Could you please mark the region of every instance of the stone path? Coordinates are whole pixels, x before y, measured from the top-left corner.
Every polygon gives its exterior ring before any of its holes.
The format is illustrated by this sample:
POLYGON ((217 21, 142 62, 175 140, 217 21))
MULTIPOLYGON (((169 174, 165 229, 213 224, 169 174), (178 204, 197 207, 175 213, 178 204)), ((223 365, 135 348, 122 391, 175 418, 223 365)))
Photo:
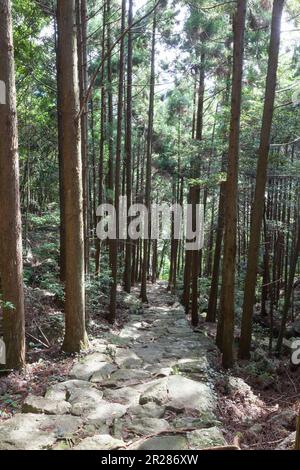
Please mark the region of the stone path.
POLYGON ((142 308, 133 308, 130 319, 119 335, 104 332, 102 337, 93 342, 93 351, 75 363, 68 381, 56 384, 49 389, 44 397, 27 396, 22 412, 0 425, 0 449, 87 449, 125 449, 170 450, 198 449, 226 444, 215 416, 216 397, 213 390, 214 372, 210 365, 210 360, 217 352, 211 340, 202 333, 192 331, 186 320, 182 306, 171 295, 166 293, 165 284, 159 283, 150 288, 149 305, 142 308))

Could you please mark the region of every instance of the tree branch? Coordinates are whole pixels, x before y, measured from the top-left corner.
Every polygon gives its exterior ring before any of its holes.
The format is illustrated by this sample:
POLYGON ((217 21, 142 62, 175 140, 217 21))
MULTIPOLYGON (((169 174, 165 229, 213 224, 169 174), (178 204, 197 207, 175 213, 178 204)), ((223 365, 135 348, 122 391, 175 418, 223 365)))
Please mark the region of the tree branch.
POLYGON ((118 37, 104 56, 92 77, 85 96, 84 97, 80 110, 76 119, 80 119, 88 101, 91 95, 93 87, 95 83, 97 77, 105 63, 105 62, 112 52, 116 46, 126 35, 130 30, 153 13, 161 2, 161 0, 157 0, 155 4, 150 10, 124 30, 122 34, 118 37))

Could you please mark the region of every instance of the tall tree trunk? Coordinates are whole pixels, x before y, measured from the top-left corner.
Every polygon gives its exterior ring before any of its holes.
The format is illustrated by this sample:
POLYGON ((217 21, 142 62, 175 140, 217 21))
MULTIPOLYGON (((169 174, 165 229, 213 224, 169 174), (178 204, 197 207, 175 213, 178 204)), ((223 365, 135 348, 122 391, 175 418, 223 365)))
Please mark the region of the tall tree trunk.
POLYGON ((192 139, 196 138, 195 137, 196 123, 196 106, 197 88, 197 76, 195 76, 194 81, 193 100, 193 106, 192 125, 192 139))
POLYGON ((269 258, 269 254, 270 238, 268 232, 266 213, 264 213, 264 219, 263 223, 264 229, 264 243, 263 266, 263 277, 262 282, 261 305, 261 313, 262 317, 267 316, 267 311, 266 304, 268 300, 270 300, 270 286, 271 278, 270 280, 269 258))
MULTIPOLYGON (((152 163, 152 137, 153 129, 154 107, 155 78, 155 60, 156 38, 156 26, 157 14, 154 10, 151 52, 151 64, 150 87, 149 107, 148 118, 147 143, 146 170, 145 206, 150 213, 151 195, 151 185, 152 163)), ((148 262, 148 258, 150 246, 149 240, 145 238, 143 246, 143 258, 141 282, 141 298, 143 302, 147 302, 147 284, 148 262)))
POLYGON ((267 174, 269 147, 274 105, 277 74, 279 48, 280 44, 280 35, 281 19, 284 2, 284 0, 274 0, 273 7, 268 66, 264 106, 257 168, 255 194, 252 209, 252 214, 250 232, 250 239, 248 251, 248 262, 245 282, 243 311, 239 352, 239 358, 249 358, 251 341, 253 308, 255 301, 255 292, 260 241, 264 207, 264 198, 267 179, 267 174))
POLYGON ((58 39, 58 60, 61 84, 59 88, 61 108, 62 144, 64 175, 65 209, 66 272, 65 295, 65 336, 62 349, 67 352, 78 352, 86 347, 88 343, 85 327, 85 302, 84 279, 84 245, 83 222, 82 179, 82 169, 80 131, 80 121, 78 117, 80 107, 79 96, 77 58, 76 21, 75 0, 70 0, 66 2, 58 2, 57 9, 58 39))
POLYGON ((222 318, 218 325, 221 329, 222 347, 223 356, 222 357, 222 365, 227 368, 232 366, 233 362, 234 317, 235 270, 236 254, 237 207, 238 166, 239 158, 239 144, 242 82, 244 46, 244 38, 246 11, 246 0, 238 0, 237 7, 233 23, 234 42, 233 59, 231 109, 231 116, 229 142, 227 178, 226 189, 225 216, 224 251, 223 261, 222 284, 220 306, 222 313, 222 318))
POLYGON ((208 309, 206 319, 207 322, 216 322, 217 302, 219 286, 219 276, 221 257, 222 248, 222 244, 224 225, 224 206, 226 198, 225 193, 225 189, 226 185, 225 182, 221 182, 220 189, 219 201, 218 214, 217 229, 215 247, 212 278, 209 298, 208 309))
MULTIPOLYGON (((198 277, 201 276, 202 254, 202 250, 193 250, 191 254, 191 261, 192 265, 191 270, 192 271, 191 278, 191 317, 193 326, 197 326, 198 322, 198 277)), ((203 114, 204 102, 205 80, 205 55, 202 51, 200 62, 200 71, 198 95, 197 121, 196 128, 196 140, 201 141, 203 136, 203 114)), ((196 215, 196 208, 200 201, 200 189, 192 186, 191 191, 191 201, 193 213, 193 219, 196 215)), ((197 168, 193 169, 194 173, 194 177, 196 177, 197 168)))
MULTIPOLYGON (((190 302, 190 293, 193 299, 192 304, 192 308, 193 310, 192 315, 194 323, 196 324, 196 317, 198 317, 198 285, 199 263, 202 260, 198 250, 187 250, 185 251, 184 284, 182 302, 185 307, 186 314, 189 314, 190 302), (192 278, 197 272, 197 279, 192 278)), ((200 141, 202 140, 203 128, 203 112, 204 102, 205 80, 205 55, 202 51, 200 61, 200 69, 198 93, 197 116, 193 116, 193 122, 192 137, 200 141)), ((189 187, 188 203, 193 204, 199 203, 199 195, 197 190, 189 187)), ((193 177, 197 178, 197 169, 194 165, 193 172, 193 177)), ((196 103, 196 93, 194 96, 194 107, 196 103)), ((193 211, 196 211, 195 207, 193 207, 193 211)))
MULTIPOLYGON (((97 212, 97 188, 96 155, 95 122, 94 101, 95 100, 91 99, 91 117, 90 122, 91 144, 91 154, 92 158, 91 159, 92 169, 91 176, 90 193, 90 197, 92 208, 92 219, 93 233, 95 232, 97 221, 96 210, 97 212)), ((94 236, 95 248, 97 244, 97 237, 94 236)))
POLYGON ((64 206, 64 193, 63 160, 62 137, 63 133, 62 128, 61 103, 60 101, 61 97, 61 76, 59 68, 58 57, 57 30, 57 21, 55 24, 55 38, 56 60, 56 69, 57 83, 57 115, 58 137, 58 153, 59 175, 59 192, 60 214, 60 250, 59 254, 60 276, 60 280, 63 284, 65 281, 65 229, 64 225, 65 221, 64 206))
MULTIPOLYGON (((118 251, 119 225, 118 221, 119 213, 120 182, 121 172, 121 155, 123 106, 124 84, 124 55, 125 41, 124 36, 121 40, 120 47, 119 74, 118 99, 117 133, 115 170, 115 202, 116 224, 116 239, 111 240, 111 249, 112 247, 111 256, 112 282, 110 294, 109 319, 110 323, 114 323, 116 316, 116 304, 117 282, 118 251)), ((122 0, 121 32, 122 35, 125 29, 126 3, 126 0, 122 0)))
MULTIPOLYGON (((175 268, 176 263, 175 258, 176 243, 174 235, 175 223, 175 215, 172 211, 171 218, 171 238, 170 243, 171 247, 170 254, 170 260, 169 277, 167 290, 172 290, 170 291, 174 292, 173 282, 174 278, 176 275, 175 270, 176 272, 176 266, 175 268)), ((177 202, 176 195, 176 183, 175 176, 173 176, 172 185, 172 204, 175 204, 177 202)))
MULTIPOLYGON (((113 156, 114 152, 113 124, 114 123, 113 114, 113 103, 112 80, 112 74, 111 55, 109 53, 111 46, 111 22, 109 21, 107 23, 107 36, 106 47, 108 52, 107 61, 107 93, 108 115, 108 152, 109 154, 108 165, 107 188, 109 193, 108 196, 108 201, 112 202, 113 198, 112 196, 114 188, 114 160, 113 156)), ((107 0, 106 6, 107 10, 107 18, 109 19, 111 14, 111 0, 107 0)))
MULTIPOLYGON (((99 180, 98 199, 98 203, 100 207, 104 202, 104 192, 103 188, 104 182, 104 147, 106 136, 106 128, 105 124, 106 112, 106 92, 104 79, 105 75, 105 68, 103 65, 101 72, 101 99, 100 122, 100 142, 99 161, 98 176, 99 180)), ((97 239, 96 245, 95 264, 95 274, 99 276, 100 269, 101 247, 102 244, 100 239, 97 239)), ((102 27, 102 60, 104 63, 105 55, 105 42, 106 34, 105 36, 106 26, 106 5, 104 5, 102 27)))
MULTIPOLYGON (((193 326, 197 326, 199 321, 198 310, 198 288, 199 266, 199 251, 195 249, 192 253, 191 280, 191 322, 193 326)), ((198 186, 193 186, 195 187, 191 187, 191 194, 192 216, 192 229, 194 233, 196 230, 196 218, 197 208, 199 204, 200 196, 200 190, 198 186)))
POLYGON ((86 0, 76 0, 77 22, 77 38, 78 60, 79 83, 80 87, 80 102, 84 109, 81 118, 81 147, 82 169, 83 195, 84 234, 85 266, 85 272, 89 273, 89 253, 90 249, 89 244, 90 216, 89 218, 89 186, 88 163, 88 107, 86 102, 85 104, 85 95, 87 90, 88 84, 87 55, 87 4, 86 0))
MULTIPOLYGON (((132 33, 130 29, 128 36, 128 45, 127 68, 127 110, 126 145, 126 188, 127 208, 129 209, 132 203, 132 144, 131 140, 132 126, 132 33)), ((127 237, 125 261, 124 284, 124 288, 126 292, 130 293, 131 289, 131 279, 132 257, 132 241, 127 237)), ((128 15, 128 27, 131 27, 133 20, 133 0, 129 0, 128 15)), ((128 218, 127 227, 129 227, 131 218, 128 218)))
POLYGON ((21 219, 19 185, 18 133, 17 128, 17 121, 15 75, 12 25, 11 4, 10 0, 0 0, 0 81, 4 83, 6 90, 5 103, 0 103, 0 234, 0 264, 3 317, 4 340, 6 348, 6 368, 11 369, 21 369, 25 364, 25 333, 22 248, 21 219))
POLYGON ((202 140, 203 128, 203 114, 204 102, 205 80, 205 53, 203 52, 201 53, 200 62, 200 73, 199 80, 198 97, 197 118, 196 129, 196 133, 195 138, 200 141, 202 140))
POLYGON ((283 310, 279 335, 277 341, 276 349, 277 353, 281 353, 282 344, 286 326, 286 324, 291 303, 292 292, 293 292, 294 281, 298 259, 300 255, 300 218, 299 216, 296 223, 298 226, 296 237, 296 241, 294 249, 291 255, 290 264, 290 269, 289 274, 288 283, 285 295, 285 300, 283 310))

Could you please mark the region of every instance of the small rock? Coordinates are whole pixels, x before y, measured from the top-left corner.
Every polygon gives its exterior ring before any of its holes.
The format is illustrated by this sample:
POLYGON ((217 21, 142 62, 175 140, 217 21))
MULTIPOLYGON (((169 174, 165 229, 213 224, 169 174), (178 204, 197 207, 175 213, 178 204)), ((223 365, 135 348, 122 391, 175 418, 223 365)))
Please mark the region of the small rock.
POLYGON ((102 370, 99 370, 93 374, 90 380, 93 383, 101 383, 105 381, 110 378, 112 373, 118 370, 118 368, 116 365, 108 363, 105 363, 107 364, 100 369, 102 370))
POLYGON ((273 416, 267 421, 270 423, 278 425, 283 427, 291 431, 295 429, 296 425, 297 416, 297 412, 291 409, 287 409, 274 416, 273 416))
POLYGON ((156 380, 142 394, 140 398, 140 404, 144 404, 150 402, 154 402, 159 405, 165 405, 170 409, 178 411, 186 409, 192 409, 199 413, 199 417, 203 413, 211 413, 213 417, 213 411, 215 404, 215 397, 213 392, 207 385, 200 382, 197 382, 179 375, 172 376, 156 380))
POLYGON ((175 436, 163 436, 150 438, 142 442, 137 444, 133 444, 129 449, 138 450, 158 450, 156 451, 163 450, 188 450, 188 443, 186 437, 181 435, 177 435, 175 436))
POLYGON ((69 398, 69 401, 72 406, 72 411, 71 411, 73 415, 80 416, 84 414, 89 412, 99 405, 98 404, 102 402, 103 392, 95 389, 77 389, 72 392, 69 398))
POLYGON ((227 444, 220 430, 216 427, 206 429, 193 431, 187 433, 187 438, 190 449, 197 450, 204 449, 209 447, 222 446, 227 444))
POLYGON ((84 416, 87 422, 98 424, 104 423, 108 424, 112 423, 116 419, 122 417, 127 412, 127 406, 117 403, 112 403, 102 400, 96 404, 88 410, 88 411, 84 416))
POLYGON ((84 439, 77 445, 72 450, 111 450, 123 448, 125 447, 125 443, 122 440, 116 439, 111 436, 107 434, 105 435, 96 435, 92 437, 88 437, 84 439))
POLYGON ((165 407, 161 406, 158 405, 153 402, 149 402, 144 405, 139 405, 132 407, 128 409, 128 414, 139 418, 161 418, 164 416, 165 412, 165 407))
POLYGON ((76 379, 89 381, 95 372, 100 372, 106 368, 109 363, 107 354, 101 353, 94 353, 89 355, 88 355, 83 359, 79 362, 74 365, 70 373, 70 377, 76 379))
POLYGON ((9 420, 0 425, 0 450, 38 450, 47 449, 54 445, 57 440, 62 438, 71 437, 82 425, 82 419, 70 415, 58 416, 48 416, 44 414, 35 414, 27 413, 25 414, 18 414, 9 420))
POLYGON ((90 389, 94 387, 93 385, 86 381, 80 380, 69 380, 64 382, 58 383, 49 388, 45 394, 45 398, 55 400, 57 401, 62 400, 67 400, 70 396, 74 390, 90 389))
POLYGON ((135 406, 139 404, 140 395, 141 393, 138 388, 138 387, 139 386, 135 387, 124 387, 120 389, 105 389, 103 393, 104 393, 104 398, 110 401, 111 401, 129 406, 135 406))
POLYGON ((229 376, 221 380, 221 382, 224 387, 224 393, 233 397, 238 396, 243 398, 241 399, 246 399, 250 403, 254 403, 259 399, 252 391, 251 387, 242 379, 237 377, 229 376))
POLYGON ((276 450, 287 450, 294 449, 295 445, 296 435, 296 431, 295 431, 290 434, 277 446, 276 450))
POLYGON ((128 417, 124 420, 119 420, 117 423, 116 421, 114 429, 117 437, 121 436, 131 434, 138 436, 145 436, 157 433, 163 431, 167 431, 170 427, 169 423, 163 419, 144 417, 139 418, 135 417, 132 418, 128 417))
POLYGON ((142 365, 142 359, 138 357, 136 353, 132 351, 133 350, 121 348, 123 349, 118 348, 116 352, 115 363, 120 367, 127 368, 129 369, 138 367, 142 365))
POLYGON ((197 418, 189 416, 178 416, 172 421, 172 425, 176 428, 199 428, 197 429, 209 428, 215 426, 220 426, 221 424, 218 420, 213 418, 211 414, 205 415, 204 413, 198 418, 197 418))
POLYGON ((63 415, 71 412, 71 404, 63 400, 61 401, 56 401, 48 398, 38 397, 40 396, 29 395, 25 400, 22 407, 22 413, 44 413, 48 415, 63 415))
POLYGON ((203 358, 195 359, 196 360, 183 359, 179 360, 175 367, 178 371, 187 374, 202 374, 207 373, 209 366, 208 361, 206 357, 201 357, 203 358))
POLYGON ((105 380, 104 385, 118 385, 118 386, 134 384, 145 381, 151 377, 150 373, 144 370, 140 369, 120 369, 112 373, 109 379, 105 380))

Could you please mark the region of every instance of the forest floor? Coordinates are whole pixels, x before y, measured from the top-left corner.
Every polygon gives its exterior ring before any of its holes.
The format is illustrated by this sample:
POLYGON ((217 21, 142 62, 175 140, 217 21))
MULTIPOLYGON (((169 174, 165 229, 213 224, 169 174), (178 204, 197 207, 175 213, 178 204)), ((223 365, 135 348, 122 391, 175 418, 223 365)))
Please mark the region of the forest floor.
POLYGON ((204 322, 204 314, 200 315, 200 326, 193 330, 177 298, 169 293, 164 282, 149 286, 149 304, 140 304, 138 287, 129 295, 118 289, 118 321, 112 329, 105 319, 105 313, 108 309, 109 279, 103 270, 99 280, 87 283, 87 306, 90 349, 82 355, 67 355, 61 351, 64 324, 61 286, 58 279, 58 214, 55 210, 46 215, 32 216, 29 225, 27 255, 25 260, 26 300, 27 368, 20 373, 0 372, 0 448, 108 448, 136 446, 142 448, 198 448, 237 443, 243 449, 264 449, 287 448, 292 445, 296 418, 300 403, 300 368, 292 371, 289 366, 289 355, 279 359, 269 357, 267 343, 268 329, 254 325, 254 349, 251 360, 237 363, 233 370, 226 372, 221 367, 221 358, 214 341, 216 326, 204 322))
MULTIPOLYGON (((149 285, 149 304, 141 306, 136 288, 130 297, 119 290, 119 305, 126 305, 128 309, 122 311, 122 323, 112 331, 103 320, 95 326, 91 338, 90 350, 76 358, 64 355, 55 347, 48 347, 43 354, 32 351, 32 362, 22 374, 14 373, 0 379, 2 419, 0 426, 0 449, 67 449, 113 449, 117 448, 162 449, 198 449, 236 443, 245 449, 275 448, 287 438, 286 448, 291 442, 295 428, 296 406, 290 406, 295 402, 299 383, 287 373, 286 380, 294 390, 294 400, 290 388, 284 391, 271 387, 261 388, 247 371, 249 364, 245 364, 228 373, 220 368, 220 356, 213 342, 214 326, 201 323, 197 330, 192 330, 181 306, 175 297, 168 293, 164 281, 155 285, 149 285)), ((255 362, 256 376, 260 375, 259 362, 255 362)))

